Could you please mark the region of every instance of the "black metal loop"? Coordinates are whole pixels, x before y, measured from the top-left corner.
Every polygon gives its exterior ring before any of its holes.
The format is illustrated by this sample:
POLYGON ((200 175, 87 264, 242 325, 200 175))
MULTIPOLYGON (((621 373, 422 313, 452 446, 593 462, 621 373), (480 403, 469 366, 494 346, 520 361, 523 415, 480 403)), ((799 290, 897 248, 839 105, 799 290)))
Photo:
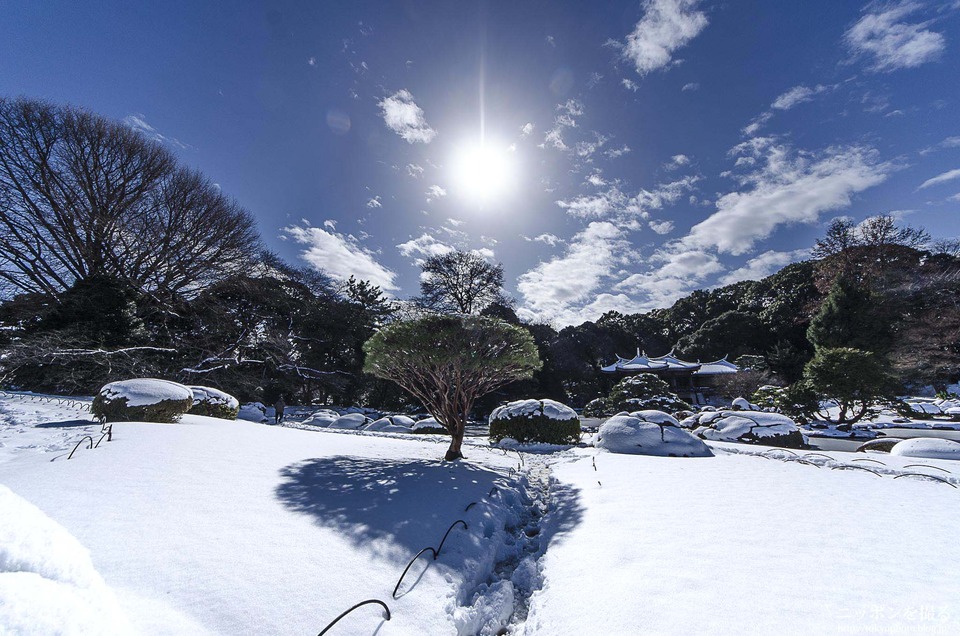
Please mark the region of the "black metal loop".
POLYGON ((804 458, 814 456, 822 457, 832 461, 836 461, 834 458, 821 453, 805 453, 803 456, 804 458))
POLYGON ((475 501, 470 503, 465 507, 464 512, 466 512, 470 510, 470 508, 471 508, 479 502, 477 502, 475 501))
POLYGON ((453 522, 444 535, 439 545, 434 554, 434 561, 438 558, 444 544, 453 528, 459 523, 462 524, 464 529, 468 531, 468 526, 466 522, 461 519, 459 519, 453 522))
POLYGON ((944 468, 936 466, 931 465, 919 464, 912 464, 908 465, 905 465, 904 468, 913 467, 917 467, 930 468, 940 470, 949 474, 952 474, 952 472, 944 468))
MULTIPOLYGON (((760 454, 764 455, 767 453, 776 451, 777 452, 784 452, 789 453, 799 458, 799 454, 789 449, 783 448, 770 448, 760 454)), ((753 421, 751 418, 743 418, 746 419, 750 419, 753 421)), ((739 417, 739 415, 736 416, 739 417)))
POLYGON ((361 602, 353 606, 341 614, 325 627, 317 636, 322 636, 328 632, 334 625, 351 612, 358 608, 368 604, 377 604, 383 607, 385 614, 385 620, 391 620, 391 616, 389 608, 384 602, 377 599, 369 599, 361 602))
POLYGON ((71 459, 74 453, 85 440, 89 440, 88 449, 92 449, 94 446, 94 442, 92 437, 88 435, 83 437, 76 445, 70 453, 67 458, 68 460, 71 459))
POLYGON ((423 554, 428 551, 432 552, 434 556, 434 561, 437 557, 437 552, 432 546, 427 546, 415 555, 407 565, 403 571, 392 593, 392 598, 396 599, 396 594, 405 576, 410 568, 419 558, 423 554))
POLYGON ((839 465, 830 468, 833 470, 840 469, 844 470, 849 469, 857 469, 866 471, 878 476, 882 477, 882 474, 871 469, 865 467, 854 465, 839 465))
POLYGON ((919 473, 904 473, 894 477, 895 480, 901 477, 918 476, 923 478, 930 479, 944 483, 956 489, 958 487, 952 483, 944 478, 934 475, 925 474, 919 473))
POLYGON ((850 461, 855 462, 871 462, 879 464, 883 466, 886 466, 886 464, 878 460, 867 458, 856 458, 858 459, 853 459, 850 461))

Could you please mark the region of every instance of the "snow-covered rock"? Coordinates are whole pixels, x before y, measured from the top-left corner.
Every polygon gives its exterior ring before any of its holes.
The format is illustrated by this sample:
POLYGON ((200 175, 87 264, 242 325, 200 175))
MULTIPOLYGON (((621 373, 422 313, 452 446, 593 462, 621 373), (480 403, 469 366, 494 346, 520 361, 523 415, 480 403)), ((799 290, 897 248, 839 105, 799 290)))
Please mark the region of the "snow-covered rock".
POLYGON ((415 422, 411 427, 411 432, 425 434, 444 434, 448 432, 444 426, 433 417, 428 417, 415 422))
POLYGON ((100 388, 99 395, 111 402, 126 399, 126 407, 151 406, 167 400, 175 401, 193 400, 194 395, 189 387, 167 380, 148 378, 143 378, 112 382, 100 388))
POLYGON ((344 415, 329 423, 328 428, 335 429, 343 429, 356 430, 361 428, 369 422, 368 418, 362 413, 353 412, 344 415))
POLYGON ((748 411, 759 411, 761 410, 759 406, 751 403, 743 397, 738 397, 732 401, 732 406, 737 409, 748 411))
POLYGON ((869 451, 889 453, 894 446, 901 441, 903 441, 903 438, 895 437, 886 437, 878 439, 870 440, 858 446, 855 452, 865 452, 869 451))
POLYGON ((312 426, 327 427, 339 418, 340 414, 335 411, 328 409, 322 409, 313 413, 301 422, 312 426))
POLYGON ((240 405, 238 400, 230 394, 211 387, 199 386, 190 386, 189 388, 192 392, 195 405, 201 402, 207 402, 213 404, 221 405, 231 409, 239 408, 240 405))
POLYGON ((938 405, 931 402, 913 402, 909 404, 912 411, 919 413, 931 415, 938 415, 943 413, 938 405))
POLYGON ((680 425, 679 421, 671 415, 665 412, 657 410, 641 410, 630 413, 629 416, 636 417, 648 422, 660 424, 668 424, 679 427, 680 425))
POLYGON ((909 457, 952 460, 960 460, 960 442, 937 438, 911 438, 899 442, 892 447, 889 454, 909 457))
POLYGON ((240 419, 255 422, 262 422, 267 421, 266 414, 266 408, 261 402, 253 402, 241 405, 238 415, 238 419, 240 419))
POLYGON ((795 421, 782 414, 762 412, 726 411, 718 411, 697 414, 683 421, 684 426, 696 427, 693 433, 702 438, 715 441, 740 442, 792 448, 800 448, 806 445, 806 440, 795 421))
POLYGON ((656 423, 632 416, 614 416, 606 421, 600 428, 594 442, 595 447, 615 453, 662 456, 667 457, 701 457, 712 456, 712 453, 705 443, 690 433, 670 423, 656 423))
POLYGON ((363 430, 371 431, 405 433, 410 433, 415 422, 412 418, 402 415, 393 415, 384 417, 376 420, 367 425, 363 430))
POLYGON ((122 612, 116 598, 94 567, 88 550, 65 529, 32 504, 17 495, 7 487, 0 485, 0 510, 4 511, 0 529, 0 631, 5 634, 114 634, 129 633, 132 629, 122 612))

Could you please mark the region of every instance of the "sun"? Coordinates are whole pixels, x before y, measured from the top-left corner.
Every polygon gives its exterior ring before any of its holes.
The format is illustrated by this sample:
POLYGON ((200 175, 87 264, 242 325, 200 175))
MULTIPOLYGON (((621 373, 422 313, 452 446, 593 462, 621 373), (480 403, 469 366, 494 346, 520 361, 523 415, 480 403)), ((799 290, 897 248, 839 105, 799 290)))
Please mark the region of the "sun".
POLYGON ((494 142, 468 144, 462 147, 456 152, 453 163, 453 180, 457 192, 462 196, 480 203, 490 202, 508 194, 515 186, 517 170, 514 154, 510 148, 494 142))

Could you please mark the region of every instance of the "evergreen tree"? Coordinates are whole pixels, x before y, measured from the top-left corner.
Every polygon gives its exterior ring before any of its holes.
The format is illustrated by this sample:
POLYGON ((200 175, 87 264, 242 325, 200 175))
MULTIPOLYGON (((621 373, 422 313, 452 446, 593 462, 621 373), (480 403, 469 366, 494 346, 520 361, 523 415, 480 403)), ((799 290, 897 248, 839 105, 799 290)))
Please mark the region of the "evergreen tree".
POLYGON ((846 347, 877 352, 883 355, 889 348, 892 337, 891 321, 886 314, 884 304, 878 295, 853 283, 846 278, 842 277, 835 280, 825 301, 812 320, 807 332, 808 339, 817 348, 831 348, 846 347))

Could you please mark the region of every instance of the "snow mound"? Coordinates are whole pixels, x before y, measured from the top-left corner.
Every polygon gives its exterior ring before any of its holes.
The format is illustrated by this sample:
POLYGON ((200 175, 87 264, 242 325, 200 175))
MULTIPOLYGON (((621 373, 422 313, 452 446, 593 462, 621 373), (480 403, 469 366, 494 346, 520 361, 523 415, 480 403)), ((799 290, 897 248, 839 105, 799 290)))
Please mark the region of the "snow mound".
POLYGON ((247 403, 241 406, 238 416, 239 419, 255 422, 262 422, 267 420, 266 415, 266 408, 261 402, 254 402, 252 403, 247 403))
POLYGON ((189 387, 171 381, 148 378, 112 382, 102 387, 98 393, 106 400, 110 402, 126 398, 126 407, 151 406, 167 400, 173 401, 194 400, 194 394, 189 387))
POLYGON ((194 406, 201 402, 223 406, 229 409, 236 409, 240 407, 239 401, 234 397, 227 393, 211 387, 199 386, 190 386, 189 388, 193 395, 194 406))
POLYGON ((595 440, 595 446, 614 453, 649 455, 669 457, 701 457, 712 456, 712 453, 705 443, 690 433, 671 424, 663 424, 646 421, 638 417, 628 416, 614 416, 606 421, 600 428, 595 440))
POLYGON ((758 405, 750 403, 749 401, 742 397, 738 397, 732 401, 732 406, 739 409, 749 411, 762 411, 758 405))
POLYGON ((0 626, 5 634, 128 634, 131 629, 114 595, 94 568, 88 551, 72 535, 37 508, 4 486, 0 484, 0 510, 4 511, 0 526, 0 626))
POLYGON ((511 402, 496 408, 490 415, 490 421, 501 419, 510 419, 520 417, 537 417, 541 416, 548 419, 560 421, 566 421, 578 419, 576 412, 571 408, 559 402, 548 399, 528 399, 511 402))
POLYGON ((340 429, 357 430, 364 426, 369 420, 363 413, 349 413, 339 417, 335 420, 329 423, 328 428, 335 429, 340 429))
POLYGON ((748 415, 741 411, 717 411, 697 414, 683 421, 683 425, 695 428, 694 434, 704 439, 716 441, 752 443, 791 448, 799 448, 806 445, 806 440, 795 421, 782 414, 750 411, 748 415))
POLYGON ((364 430, 371 431, 385 432, 410 433, 415 422, 412 418, 401 415, 394 415, 381 418, 372 422, 364 428, 364 430))
POLYGON ((919 413, 934 415, 942 414, 941 408, 936 404, 928 402, 914 402, 909 404, 912 411, 919 413))
POLYGON ((932 438, 911 438, 899 442, 892 447, 889 454, 910 457, 951 460, 960 460, 960 443, 948 439, 932 438))
POLYGON ((671 415, 665 412, 657 410, 641 410, 630 413, 629 416, 636 417, 648 422, 660 424, 668 424, 679 427, 680 425, 679 421, 671 415))
POLYGON ((340 418, 340 414, 335 411, 328 409, 322 409, 313 413, 302 422, 304 424, 308 424, 314 426, 327 427, 336 420, 340 418))
POLYGON ((411 431, 417 433, 435 433, 442 434, 447 433, 446 428, 433 417, 428 417, 415 422, 411 428, 411 431))

